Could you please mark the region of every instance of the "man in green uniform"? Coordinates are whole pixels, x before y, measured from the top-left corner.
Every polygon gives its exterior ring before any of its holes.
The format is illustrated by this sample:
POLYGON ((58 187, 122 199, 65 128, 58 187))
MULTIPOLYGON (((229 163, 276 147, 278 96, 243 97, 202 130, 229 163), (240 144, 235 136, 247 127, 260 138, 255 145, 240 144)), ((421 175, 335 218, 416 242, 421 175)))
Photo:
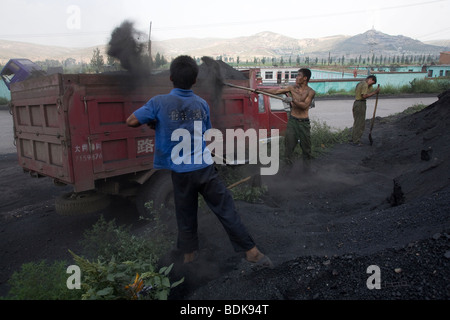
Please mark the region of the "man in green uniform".
POLYGON ((367 110, 366 99, 380 92, 380 87, 370 93, 369 91, 373 85, 377 83, 377 78, 373 75, 369 75, 365 80, 360 82, 356 87, 355 94, 355 100, 353 106, 353 115, 354 121, 352 133, 352 141, 354 145, 362 146, 362 144, 360 140, 365 128, 366 108, 367 110))

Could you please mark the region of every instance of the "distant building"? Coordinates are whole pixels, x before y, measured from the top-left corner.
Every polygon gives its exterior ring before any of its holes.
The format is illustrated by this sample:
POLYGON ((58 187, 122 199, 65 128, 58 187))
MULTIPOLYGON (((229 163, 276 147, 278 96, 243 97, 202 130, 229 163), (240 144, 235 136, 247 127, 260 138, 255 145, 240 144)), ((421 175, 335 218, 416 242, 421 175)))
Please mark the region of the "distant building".
POLYGON ((428 75, 426 75, 430 78, 443 77, 450 77, 450 64, 444 65, 445 64, 441 64, 439 65, 432 65, 427 67, 428 75))
POLYGON ((450 64, 450 51, 446 51, 448 52, 441 52, 440 55, 439 64, 446 65, 450 64))

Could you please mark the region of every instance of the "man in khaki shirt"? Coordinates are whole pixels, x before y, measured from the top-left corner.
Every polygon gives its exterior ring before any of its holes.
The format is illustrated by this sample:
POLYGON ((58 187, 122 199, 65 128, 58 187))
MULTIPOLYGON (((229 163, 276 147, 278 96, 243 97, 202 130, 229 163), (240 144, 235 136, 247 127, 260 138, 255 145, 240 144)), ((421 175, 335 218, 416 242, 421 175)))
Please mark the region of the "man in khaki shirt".
POLYGON ((354 122, 352 132, 352 143, 359 146, 363 145, 360 140, 365 129, 365 122, 367 105, 366 104, 366 99, 380 92, 380 87, 370 93, 369 91, 373 85, 377 83, 377 78, 373 75, 369 75, 365 80, 360 82, 356 87, 355 94, 355 99, 352 110, 353 114, 354 122))

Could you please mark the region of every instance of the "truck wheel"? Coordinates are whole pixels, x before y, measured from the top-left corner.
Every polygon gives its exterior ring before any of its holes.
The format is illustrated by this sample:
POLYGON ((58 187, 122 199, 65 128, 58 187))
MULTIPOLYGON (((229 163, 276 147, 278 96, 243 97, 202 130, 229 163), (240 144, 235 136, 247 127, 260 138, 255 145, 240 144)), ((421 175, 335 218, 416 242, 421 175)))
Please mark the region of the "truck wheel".
POLYGON ((175 207, 173 193, 173 188, 170 171, 164 170, 159 170, 154 174, 141 186, 136 197, 136 206, 140 215, 146 218, 150 218, 156 213, 164 213, 164 216, 175 214, 175 207))
POLYGON ((70 215, 87 214, 96 212, 104 209, 109 206, 111 200, 109 196, 105 194, 94 192, 85 192, 77 193, 73 192, 71 193, 66 193, 55 199, 55 206, 56 212, 62 215, 70 215))

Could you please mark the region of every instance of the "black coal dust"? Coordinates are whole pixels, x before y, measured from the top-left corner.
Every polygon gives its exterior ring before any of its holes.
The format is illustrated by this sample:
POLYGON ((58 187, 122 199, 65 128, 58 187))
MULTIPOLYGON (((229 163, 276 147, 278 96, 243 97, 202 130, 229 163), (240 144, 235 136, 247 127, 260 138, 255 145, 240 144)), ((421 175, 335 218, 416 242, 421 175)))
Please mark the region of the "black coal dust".
POLYGON ((144 43, 138 41, 140 33, 135 30, 132 22, 128 21, 124 21, 121 25, 113 30, 110 41, 109 40, 107 54, 119 60, 123 68, 128 71, 134 76, 142 76, 150 74, 151 70, 151 63, 149 57, 143 55, 144 43))
POLYGON ((233 68, 227 64, 219 60, 215 60, 204 55, 201 59, 203 62, 199 68, 198 82, 198 86, 209 92, 213 98, 213 104, 216 105, 220 102, 222 94, 223 88, 225 85, 225 79, 235 79, 244 80, 248 78, 245 75, 233 68))

